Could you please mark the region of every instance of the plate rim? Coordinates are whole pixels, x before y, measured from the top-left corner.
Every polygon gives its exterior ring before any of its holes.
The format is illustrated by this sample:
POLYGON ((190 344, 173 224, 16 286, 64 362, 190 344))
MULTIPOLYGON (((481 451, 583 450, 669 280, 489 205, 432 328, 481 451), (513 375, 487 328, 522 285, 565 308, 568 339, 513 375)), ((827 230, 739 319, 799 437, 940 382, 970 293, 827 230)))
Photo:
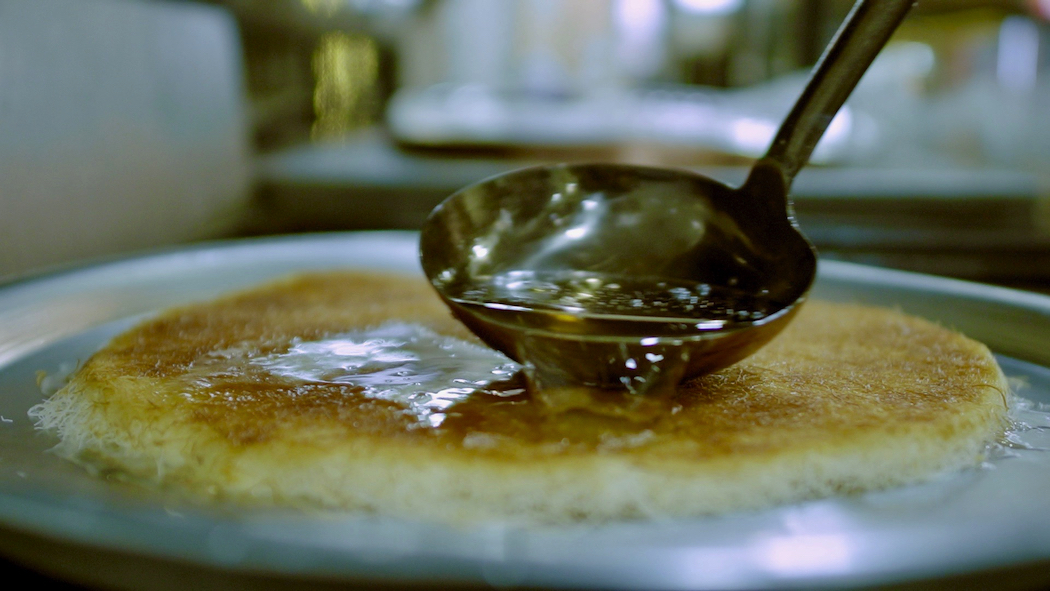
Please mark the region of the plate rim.
MULTIPOLYGON (((0 313, 6 295, 12 291, 46 289, 48 282, 60 281, 75 274, 105 273, 125 265, 164 261, 166 257, 191 257, 195 254, 267 247, 346 244, 379 240, 401 244, 403 251, 410 244, 415 251, 418 233, 409 231, 373 231, 298 235, 214 241, 132 254, 47 270, 0 283, 0 313)), ((902 286, 907 289, 933 291, 949 297, 996 303, 1032 311, 1050 318, 1050 296, 961 280, 838 261, 821 261, 818 274, 817 284, 857 284, 871 287, 902 286)), ((0 528, 10 528, 54 537, 67 542, 102 547, 119 552, 139 552, 127 535, 111 538, 100 544, 90 531, 71 528, 51 519, 44 519, 52 526, 41 528, 41 519, 19 519, 53 509, 46 504, 20 497, 0 488, 0 528)), ((205 560, 199 549, 189 553, 171 552, 172 539, 158 546, 154 545, 146 554, 165 559, 175 558, 226 569, 256 569, 265 566, 257 562, 205 560)), ((751 584, 788 584, 837 585, 862 583, 848 578, 825 577, 811 580, 746 581, 751 584)), ((363 576, 384 579, 391 575, 389 568, 377 562, 369 572, 367 560, 356 565, 364 565, 363 576)), ((182 535, 199 535, 210 523, 194 519, 183 522, 182 535)), ((1034 555, 1020 558, 1025 564, 1034 559, 1050 559, 1050 548, 1040 548, 1034 555)), ((149 515, 122 515, 117 513, 115 518, 140 522, 149 515)), ((283 574, 315 574, 290 571, 286 564, 273 572, 283 574)), ((53 342, 23 352, 15 359, 20 359, 53 342)), ((882 573, 886 581, 904 580, 891 573, 882 573)), ((329 576, 346 576, 346 571, 320 573, 329 576)), ((417 261, 396 271, 405 273, 408 267, 419 265, 417 261)), ((977 567, 1004 565, 1001 560, 977 567)), ((868 585, 873 579, 867 578, 862 582, 868 585)), ((154 527, 164 527, 155 523, 146 523, 154 527)), ((3 372, 8 363, 0 363, 3 372)))

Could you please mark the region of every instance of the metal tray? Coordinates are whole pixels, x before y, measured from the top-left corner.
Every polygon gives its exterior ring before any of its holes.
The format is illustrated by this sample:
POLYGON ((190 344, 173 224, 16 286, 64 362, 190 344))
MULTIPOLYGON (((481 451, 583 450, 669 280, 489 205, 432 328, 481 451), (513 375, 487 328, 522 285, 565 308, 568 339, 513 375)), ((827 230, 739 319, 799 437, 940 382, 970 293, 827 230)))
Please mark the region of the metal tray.
POLYGON ((1007 375, 1022 379, 1017 393, 1034 404, 1014 412, 1031 428, 1017 431, 985 466, 894 490, 808 502, 757 512, 673 522, 629 522, 600 525, 527 528, 498 523, 462 528, 352 514, 309 515, 222 505, 203 507, 105 480, 46 452, 56 440, 35 430, 25 411, 42 398, 36 372, 57 372, 83 358, 142 315, 177 304, 207 298, 291 272, 327 268, 379 269, 418 273, 415 233, 380 232, 304 236, 208 244, 102 263, 19 280, 0 286, 0 552, 11 560, 83 584, 143 589, 294 587, 307 581, 316 586, 393 584, 664 589, 841 587, 972 582, 994 575, 1028 583, 1050 582, 1050 450, 1050 416, 1040 404, 1050 401, 1050 297, 945 279, 834 262, 822 263, 816 289, 818 297, 889 305, 941 322, 987 343, 999 356, 1007 375))

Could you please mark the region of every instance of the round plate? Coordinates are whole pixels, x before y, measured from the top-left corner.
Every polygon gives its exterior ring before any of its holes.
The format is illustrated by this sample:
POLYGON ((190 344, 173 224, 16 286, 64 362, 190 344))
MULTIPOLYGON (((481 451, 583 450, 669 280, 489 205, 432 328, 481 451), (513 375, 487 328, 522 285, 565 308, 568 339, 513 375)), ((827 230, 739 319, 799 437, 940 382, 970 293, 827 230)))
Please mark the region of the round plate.
POLYGON ((240 288, 296 271, 329 268, 379 269, 419 274, 416 234, 392 232, 319 235, 207 244, 28 278, 0 286, 0 551, 18 562, 84 583, 132 588, 182 589, 190 579, 197 588, 347 584, 394 584, 673 589, 730 589, 863 586, 980 576, 980 572, 1050 581, 1044 562, 1050 560, 1050 456, 1050 416, 1039 404, 1050 401, 1050 298, 952 280, 824 261, 815 290, 816 297, 891 305, 954 327, 988 344, 999 356, 1007 375, 1024 380, 1017 393, 1038 404, 1018 415, 1029 426, 983 467, 943 476, 927 483, 880 492, 815 501, 758 512, 672 522, 637 522, 529 528, 499 523, 461 529, 428 523, 349 514, 314 515, 220 505, 203 507, 162 494, 111 482, 46 452, 56 439, 35 430, 25 411, 43 398, 36 374, 64 372, 144 314, 240 288))

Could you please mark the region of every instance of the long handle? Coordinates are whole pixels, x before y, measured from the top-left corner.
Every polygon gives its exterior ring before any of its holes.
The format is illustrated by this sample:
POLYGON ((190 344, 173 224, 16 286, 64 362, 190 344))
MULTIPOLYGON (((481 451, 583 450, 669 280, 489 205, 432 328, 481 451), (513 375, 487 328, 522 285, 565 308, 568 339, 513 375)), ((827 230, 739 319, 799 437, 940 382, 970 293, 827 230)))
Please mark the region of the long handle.
POLYGON ((835 115, 916 0, 858 0, 815 67, 805 89, 782 124, 765 157, 778 163, 789 187, 795 175, 808 160, 814 148, 835 115))

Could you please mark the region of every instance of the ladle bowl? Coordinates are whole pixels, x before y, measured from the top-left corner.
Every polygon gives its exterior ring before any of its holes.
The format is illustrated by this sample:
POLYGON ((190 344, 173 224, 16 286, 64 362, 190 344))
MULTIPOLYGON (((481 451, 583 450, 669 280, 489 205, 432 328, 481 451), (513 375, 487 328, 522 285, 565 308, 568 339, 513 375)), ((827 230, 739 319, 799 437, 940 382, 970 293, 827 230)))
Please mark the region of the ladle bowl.
POLYGON ((757 167, 743 187, 737 190, 689 171, 610 164, 539 166, 492 178, 458 192, 433 211, 420 237, 424 271, 458 318, 489 345, 530 366, 530 378, 546 387, 579 384, 641 391, 725 367, 751 354, 775 335, 799 307, 815 276, 816 252, 786 214, 784 179, 777 166, 757 167))
POLYGON ((540 390, 582 385, 645 394, 671 390, 679 381, 727 367, 759 349, 783 329, 802 304, 817 272, 815 249, 797 229, 788 195, 793 176, 804 164, 832 118, 913 3, 909 0, 860 0, 815 68, 807 87, 777 133, 766 156, 756 162, 743 186, 735 188, 688 171, 613 164, 559 165, 530 168, 491 178, 452 194, 431 213, 421 231, 421 261, 425 274, 456 316, 485 342, 525 365, 529 381, 540 390))

